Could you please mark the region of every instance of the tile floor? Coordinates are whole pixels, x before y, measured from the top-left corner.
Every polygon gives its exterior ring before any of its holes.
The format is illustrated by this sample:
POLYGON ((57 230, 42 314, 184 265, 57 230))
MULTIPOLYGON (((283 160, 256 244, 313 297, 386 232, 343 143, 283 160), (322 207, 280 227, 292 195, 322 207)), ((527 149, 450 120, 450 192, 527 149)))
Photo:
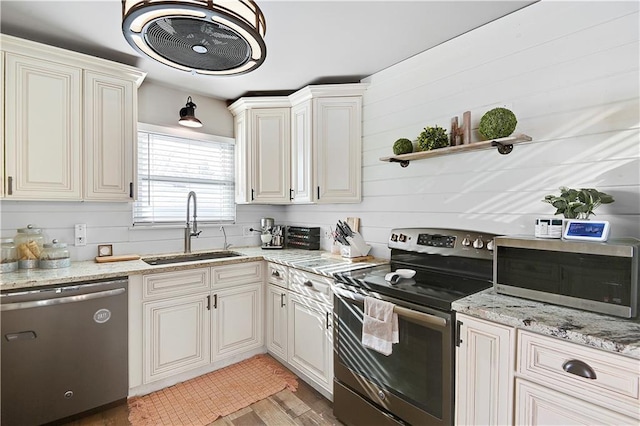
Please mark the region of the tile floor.
MULTIPOLYGON (((300 425, 304 426, 311 425, 325 426, 334 425, 343 425, 333 415, 332 403, 300 379, 298 389, 295 393, 286 389, 227 416, 219 418, 209 426, 219 426, 300 425)), ((124 403, 113 408, 63 424, 65 426, 129 426, 127 405, 124 403)))

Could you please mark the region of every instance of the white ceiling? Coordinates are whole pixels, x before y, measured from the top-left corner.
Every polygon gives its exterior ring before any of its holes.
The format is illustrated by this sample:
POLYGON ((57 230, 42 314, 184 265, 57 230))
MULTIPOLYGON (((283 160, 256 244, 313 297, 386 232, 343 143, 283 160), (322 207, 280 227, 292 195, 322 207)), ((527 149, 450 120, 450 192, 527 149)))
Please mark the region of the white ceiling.
POLYGON ((266 35, 267 55, 265 62, 256 70, 245 75, 221 77, 195 75, 168 67, 139 56, 124 39, 121 30, 121 1, 60 1, 0 0, 0 32, 136 66, 148 73, 147 79, 165 85, 225 100, 233 100, 249 94, 289 93, 309 84, 341 82, 354 82, 457 36, 533 3, 533 1, 358 1, 256 0, 265 16, 267 27, 266 35))

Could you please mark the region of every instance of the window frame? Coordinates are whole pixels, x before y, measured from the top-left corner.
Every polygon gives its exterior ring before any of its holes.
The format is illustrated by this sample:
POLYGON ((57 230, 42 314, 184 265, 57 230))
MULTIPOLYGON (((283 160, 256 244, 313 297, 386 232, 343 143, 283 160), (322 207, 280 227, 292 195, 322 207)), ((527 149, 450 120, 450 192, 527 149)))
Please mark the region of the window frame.
MULTIPOLYGON (((181 219, 175 221, 155 222, 135 222, 135 205, 138 200, 139 183, 138 174, 139 168, 138 151, 139 149, 138 144, 139 132, 145 132, 177 138, 181 138, 207 142, 229 143, 234 145, 234 156, 236 147, 235 138, 196 132, 186 129, 162 126, 138 122, 136 131, 134 155, 135 169, 134 184, 134 199, 131 212, 132 216, 132 227, 137 228, 165 228, 180 227, 184 226, 185 220, 181 219)), ((198 224, 203 226, 219 224, 235 224, 237 220, 237 205, 234 195, 233 204, 233 220, 207 220, 198 218, 198 224)), ((234 186, 235 184, 235 170, 234 171, 234 186)), ((186 197, 185 199, 185 209, 186 207, 186 197)), ((198 203, 202 202, 198 198, 198 203)), ((233 166, 235 168, 235 160, 233 166)))

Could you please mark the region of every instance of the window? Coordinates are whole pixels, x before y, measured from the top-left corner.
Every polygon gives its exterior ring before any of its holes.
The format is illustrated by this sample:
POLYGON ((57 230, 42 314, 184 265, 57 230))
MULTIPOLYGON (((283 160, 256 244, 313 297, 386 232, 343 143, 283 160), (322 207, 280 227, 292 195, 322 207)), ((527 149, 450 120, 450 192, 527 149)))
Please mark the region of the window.
POLYGON ((134 225, 143 225, 185 223, 188 192, 195 191, 197 198, 197 218, 199 223, 214 222, 235 222, 234 175, 234 139, 198 134, 196 140, 193 135, 176 130, 140 124, 138 134, 138 167, 137 200, 133 205, 134 225))

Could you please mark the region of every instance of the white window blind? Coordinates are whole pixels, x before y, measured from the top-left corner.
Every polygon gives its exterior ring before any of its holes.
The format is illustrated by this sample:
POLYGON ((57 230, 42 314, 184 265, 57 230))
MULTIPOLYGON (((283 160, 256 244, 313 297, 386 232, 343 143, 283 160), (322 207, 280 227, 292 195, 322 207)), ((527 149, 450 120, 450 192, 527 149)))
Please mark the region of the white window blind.
POLYGON ((234 175, 234 143, 191 139, 142 131, 138 131, 138 198, 134 205, 134 225, 143 225, 181 223, 186 222, 186 210, 188 193, 193 190, 197 196, 197 218, 199 223, 214 222, 235 222, 234 175))

